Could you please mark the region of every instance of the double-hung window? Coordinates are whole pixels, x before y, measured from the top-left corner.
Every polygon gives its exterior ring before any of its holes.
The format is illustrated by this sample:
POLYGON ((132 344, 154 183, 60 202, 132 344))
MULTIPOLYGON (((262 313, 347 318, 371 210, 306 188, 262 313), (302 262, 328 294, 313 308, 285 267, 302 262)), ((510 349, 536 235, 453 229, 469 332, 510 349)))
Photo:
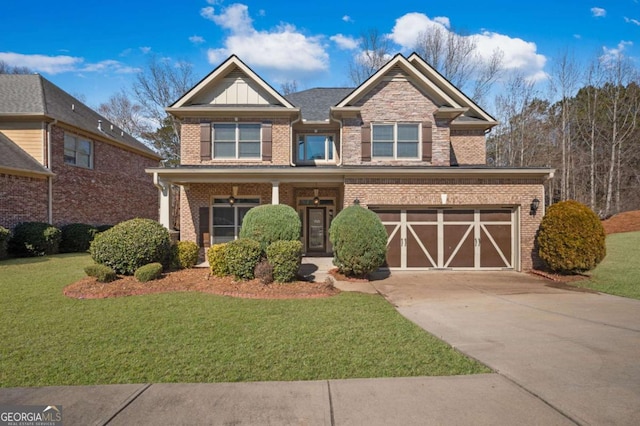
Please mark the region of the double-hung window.
POLYGON ((261 125, 249 123, 220 123, 212 125, 213 139, 213 158, 222 159, 259 159, 261 156, 261 125))
POLYGON ((89 140, 80 137, 80 136, 68 133, 65 133, 64 140, 64 163, 89 169, 93 168, 93 142, 89 140))
POLYGON ((384 124, 372 124, 372 156, 379 158, 408 159, 420 159, 420 123, 386 123, 384 124))
POLYGON ((214 198, 213 203, 213 237, 212 244, 228 242, 238 238, 244 217, 249 210, 254 207, 259 205, 259 198, 244 198, 234 199, 234 203, 230 204, 228 198, 214 198))
POLYGON ((310 134, 308 135, 300 135, 298 139, 298 162, 303 163, 330 163, 334 162, 334 139, 332 135, 310 134))

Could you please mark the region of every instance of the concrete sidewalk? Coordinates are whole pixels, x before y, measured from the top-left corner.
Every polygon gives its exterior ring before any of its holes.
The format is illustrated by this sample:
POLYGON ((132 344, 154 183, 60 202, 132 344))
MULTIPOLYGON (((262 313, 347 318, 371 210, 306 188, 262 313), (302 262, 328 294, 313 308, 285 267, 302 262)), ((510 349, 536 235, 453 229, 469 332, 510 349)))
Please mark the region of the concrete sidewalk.
POLYGON ((496 374, 470 376, 363 379, 293 382, 258 382, 250 383, 119 385, 0 389, 0 403, 22 405, 62 405, 64 425, 342 425, 422 425, 427 424, 450 425, 495 425, 499 424, 538 425, 570 425, 574 423, 533 395, 507 379, 496 374))

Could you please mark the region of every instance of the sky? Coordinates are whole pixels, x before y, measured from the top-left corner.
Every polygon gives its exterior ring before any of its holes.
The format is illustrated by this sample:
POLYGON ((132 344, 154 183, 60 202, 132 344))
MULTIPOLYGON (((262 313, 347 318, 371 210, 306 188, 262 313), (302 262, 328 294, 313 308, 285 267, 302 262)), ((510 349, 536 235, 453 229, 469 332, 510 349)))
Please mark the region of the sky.
POLYGON ((94 108, 122 89, 129 90, 138 73, 155 57, 171 64, 186 61, 192 64, 196 80, 203 78, 230 55, 235 54, 277 90, 286 82, 295 80, 299 90, 317 87, 352 87, 348 72, 350 60, 359 52, 359 37, 373 27, 389 41, 393 52, 408 55, 414 51, 417 37, 426 27, 435 25, 456 33, 475 37, 479 55, 488 57, 497 47, 503 51, 505 73, 518 72, 543 88, 556 61, 563 52, 568 52, 583 64, 597 57, 622 54, 630 58, 637 67, 640 60, 640 3, 636 0, 544 0, 522 2, 486 0, 482 2, 462 0, 451 2, 420 0, 365 2, 333 0, 299 2, 246 0, 238 2, 219 0, 91 1, 29 1, 3 0, 0 17, 0 60, 12 66, 27 66, 94 108))

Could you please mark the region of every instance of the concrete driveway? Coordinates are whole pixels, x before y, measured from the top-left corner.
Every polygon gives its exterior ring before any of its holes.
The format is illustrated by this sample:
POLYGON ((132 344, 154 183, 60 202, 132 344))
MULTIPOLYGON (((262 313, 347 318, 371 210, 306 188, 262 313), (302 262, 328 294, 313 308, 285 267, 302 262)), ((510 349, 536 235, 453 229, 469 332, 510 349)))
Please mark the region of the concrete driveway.
POLYGON ((397 272, 390 277, 373 283, 377 290, 396 306, 401 314, 466 354, 479 360, 579 424, 610 425, 640 425, 640 301, 595 293, 550 287, 550 282, 531 275, 509 272, 486 273, 436 272, 397 272))

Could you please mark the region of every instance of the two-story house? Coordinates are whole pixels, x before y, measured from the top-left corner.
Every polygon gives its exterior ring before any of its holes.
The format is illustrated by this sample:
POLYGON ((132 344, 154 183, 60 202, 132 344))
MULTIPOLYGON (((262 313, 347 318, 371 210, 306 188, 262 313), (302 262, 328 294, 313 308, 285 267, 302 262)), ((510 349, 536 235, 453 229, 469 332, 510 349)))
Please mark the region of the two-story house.
POLYGON ((112 224, 135 217, 158 218, 158 192, 145 169, 158 166, 160 158, 157 154, 99 114, 40 75, 0 75, 0 225, 10 229, 20 222, 38 221, 61 225, 77 222, 95 225, 112 224))
POLYGON ((531 269, 534 262, 534 237, 545 208, 532 209, 535 200, 544 200, 544 182, 553 175, 548 168, 520 169, 487 167, 485 151, 485 135, 497 122, 417 55, 406 57, 399 54, 356 89, 313 89, 282 96, 234 55, 229 58, 166 110, 182 121, 181 166, 170 169, 149 169, 159 187, 166 189, 161 194, 161 223, 169 224, 168 184, 181 185, 181 239, 195 241, 204 246, 237 238, 244 214, 254 206, 267 203, 290 205, 298 211, 303 224, 302 239, 306 256, 329 255, 332 250, 327 231, 333 218, 344 207, 357 203, 376 212, 389 232, 387 264, 392 269, 531 269))

